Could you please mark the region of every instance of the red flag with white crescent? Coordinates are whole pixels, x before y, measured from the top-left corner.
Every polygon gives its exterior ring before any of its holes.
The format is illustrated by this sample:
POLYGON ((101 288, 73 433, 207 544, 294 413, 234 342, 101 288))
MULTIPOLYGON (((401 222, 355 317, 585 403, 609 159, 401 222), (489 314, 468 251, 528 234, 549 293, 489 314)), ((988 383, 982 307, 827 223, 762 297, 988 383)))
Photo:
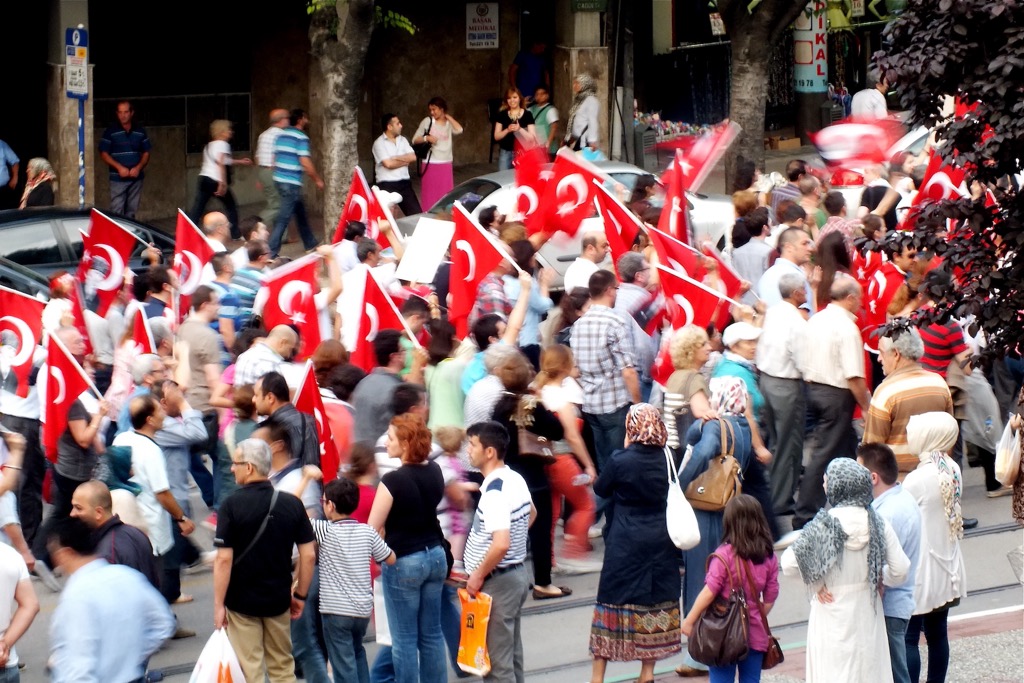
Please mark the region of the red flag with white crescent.
POLYGON ((468 332, 468 317, 474 306, 480 282, 504 259, 505 255, 490 237, 469 214, 460 203, 456 202, 453 208, 453 220, 455 227, 450 249, 451 261, 449 290, 450 294, 449 312, 449 320, 456 328, 458 338, 464 338, 468 332))
POLYGON ((68 290, 68 298, 71 303, 71 313, 73 320, 73 326, 81 333, 86 350, 85 354, 90 356, 93 352, 93 346, 91 342, 91 337, 88 326, 85 319, 85 314, 84 297, 81 284, 75 280, 72 285, 68 290))
POLYGON ((676 159, 683 171, 681 181, 683 189, 693 192, 697 192, 716 165, 738 136, 742 128, 734 122, 727 121, 711 132, 700 137, 684 152, 680 150, 681 154, 677 154, 676 159))
POLYGON ((828 167, 861 167, 890 161, 888 151, 902 137, 902 126, 898 121, 887 119, 849 117, 809 135, 811 141, 828 167))
POLYGON ((172 269, 178 279, 180 296, 180 310, 183 314, 189 310, 192 293, 200 286, 204 267, 216 253, 198 227, 179 209, 177 219, 175 238, 175 249, 172 269))
POLYGON ((665 188, 666 193, 664 206, 659 218, 658 229, 685 244, 689 244, 690 240, 687 218, 687 202, 685 194, 685 173, 682 166, 684 155, 682 149, 677 149, 674 162, 661 177, 661 181, 665 188))
POLYGON ((546 232, 562 231, 571 236, 575 235, 582 221, 594 213, 594 199, 596 192, 593 181, 603 182, 607 177, 592 164, 578 157, 563 146, 558 152, 551 170, 552 175, 545 188, 538 211, 543 212, 543 226, 546 232))
POLYGON ((133 333, 133 338, 138 354, 157 354, 156 347, 152 331, 147 317, 143 308, 139 305, 130 305, 132 319, 133 333))
POLYGON ((641 228, 639 220, 617 198, 604 188, 603 184, 595 182, 596 189, 595 200, 605 227, 605 234, 609 244, 613 263, 616 267, 619 257, 631 250, 634 241, 641 228))
POLYGON ((91 387, 83 369, 55 335, 47 335, 47 352, 46 377, 36 381, 46 381, 46 404, 44 408, 43 443, 47 458, 55 464, 57 457, 57 442, 68 426, 68 414, 73 403, 84 392, 91 387))
POLYGON ((648 233, 661 265, 667 268, 682 272, 694 279, 702 279, 705 273, 700 254, 687 244, 658 229, 649 226, 648 233))
POLYGON ((367 269, 362 306, 360 308, 360 323, 355 348, 351 353, 350 362, 368 372, 378 365, 373 343, 380 330, 389 329, 406 330, 404 320, 390 296, 381 286, 367 269))
POLYGON ((323 474, 323 484, 325 485, 336 478, 340 463, 340 457, 326 413, 311 361, 307 361, 303 378, 295 394, 293 404, 299 412, 312 416, 315 422, 317 437, 319 442, 320 468, 323 474))
POLYGON ((262 282, 262 289, 266 290, 262 315, 265 328, 269 330, 278 325, 291 325, 299 330, 300 341, 296 356, 297 361, 308 358, 321 342, 319 319, 314 296, 319 290, 317 268, 322 258, 317 254, 310 254, 280 268, 275 269, 265 276, 262 282))
POLYGON ((96 283, 97 305, 96 313, 103 318, 123 286, 126 268, 136 244, 137 237, 115 221, 94 208, 90 215, 90 224, 88 233, 83 233, 83 256, 80 262, 77 280, 84 285, 88 270, 103 268, 96 261, 101 261, 107 265, 105 276, 96 283))
POLYGON ((738 298, 743 285, 743 281, 730 265, 726 263, 720 252, 714 246, 707 242, 701 244, 701 251, 703 255, 717 263, 717 268, 718 276, 725 288, 725 295, 731 298, 738 298))
POLYGON ((673 329, 678 329, 688 324, 694 324, 703 327, 716 320, 723 307, 727 310, 729 305, 720 294, 696 281, 658 265, 660 276, 660 284, 665 295, 667 308, 671 317, 673 329))
POLYGON ((4 287, 0 287, 0 331, 10 331, 18 337, 18 344, 14 347, 10 360, 10 371, 16 377, 17 383, 14 393, 22 398, 27 397, 29 389, 29 377, 32 369, 34 353, 42 338, 42 315, 45 304, 38 299, 4 287))
POLYGON ((513 162, 515 178, 515 194, 516 200, 514 213, 525 225, 529 234, 534 234, 544 229, 544 212, 540 211, 542 198, 549 181, 553 174, 552 170, 544 168, 548 163, 548 155, 543 147, 536 146, 516 156, 513 162))
POLYGON ((393 234, 397 234, 394 230, 394 220, 389 211, 380 200, 377 190, 369 185, 361 168, 357 166, 354 169, 349 191, 332 240, 332 244, 337 244, 343 240, 346 227, 349 221, 357 221, 366 225, 366 237, 375 240, 383 249, 392 246, 386 235, 380 231, 378 223, 382 220, 391 223, 393 230, 393 234))
POLYGON ((897 230, 913 230, 918 215, 924 203, 964 198, 970 195, 964 183, 966 173, 964 169, 949 165, 933 150, 919 189, 897 230))

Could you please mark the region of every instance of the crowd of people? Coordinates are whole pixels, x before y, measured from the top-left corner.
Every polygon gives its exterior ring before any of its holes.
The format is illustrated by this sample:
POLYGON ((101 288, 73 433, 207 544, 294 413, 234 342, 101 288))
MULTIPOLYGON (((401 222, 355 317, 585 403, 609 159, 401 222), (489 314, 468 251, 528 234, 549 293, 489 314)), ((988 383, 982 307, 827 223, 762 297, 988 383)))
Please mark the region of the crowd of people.
MULTIPOLYGON (((12 647, 39 609, 28 571, 62 592, 51 635, 53 680, 75 681, 88 666, 99 680, 138 680, 162 639, 196 635, 177 625, 171 607, 194 599, 181 591, 182 571, 213 567, 213 626, 226 629, 247 679, 333 681, 445 681, 458 656, 461 587, 493 598, 487 641, 493 682, 526 679, 520 619, 526 601, 560 599, 573 593, 558 575, 601 572, 590 638, 594 683, 603 680, 608 661, 640 661, 640 681, 652 681, 655 662, 676 655, 705 608, 742 576, 751 610, 750 657, 738 664, 741 680, 757 680, 769 637, 753 607, 766 619, 778 597, 778 571, 802 578, 811 601, 807 672, 809 681, 917 681, 921 671, 920 634, 928 639, 927 680, 942 681, 948 660, 947 613, 967 593, 960 539, 977 521, 963 515, 963 457, 983 468, 990 497, 1011 492, 994 478, 994 432, 966 407, 985 391, 998 397, 1000 417, 1021 412, 1019 359, 971 368, 980 340, 967 338, 960 322, 929 317, 934 288, 953 286, 932 254, 917 254, 912 236, 887 228, 888 190, 858 220, 797 161, 788 166, 789 183, 764 194, 740 190, 729 262, 746 282, 750 305, 733 306, 727 326, 667 325, 654 251, 643 236, 613 264, 604 232, 587 232, 556 306, 552 273, 536 266, 537 241, 519 224, 493 212, 480 218, 507 256, 481 283, 465 340, 446 316, 447 268, 430 289, 395 279, 401 247, 384 252, 360 224, 349 224, 339 245, 317 247, 325 287, 317 296, 318 320, 264 327, 262 277, 288 261, 277 255, 288 219, 299 209, 285 191, 275 220, 206 213, 200 223, 215 255, 179 321, 179 277, 152 252, 150 265, 125 281, 105 316, 85 311, 87 339, 76 324, 69 298, 72 275, 55 274, 42 324, 90 374, 97 387, 74 401, 52 465, 45 462, 39 438, 46 383, 36 380, 23 398, 7 382, 17 339, 0 339, 5 462, 0 504, 6 537, 4 595, 15 601, 0 649, 7 672, 18 666, 12 647), (666 467, 676 470, 684 491, 722 452, 733 455, 742 474, 742 494, 716 509, 695 509, 701 542, 680 553, 665 529, 666 467), (362 284, 369 273, 396 300, 404 330, 382 329, 372 338, 373 368, 354 364, 362 284), (294 405, 306 365, 294 361, 313 324, 322 342, 308 355, 342 466, 328 469, 317 419, 294 405), (136 315, 147 317, 155 352, 142 354, 133 335, 136 315), (97 624, 99 646, 75 641, 65 624, 97 624), (192 538, 198 522, 214 531, 214 551, 202 552, 192 538), (362 645, 372 617, 379 650, 371 663, 362 645), (193 520, 191 481, 210 515, 193 520), (43 525, 43 480, 49 474, 51 511, 43 525)), ((229 154, 230 124, 215 122, 207 189, 218 195, 229 154)), ((686 655, 678 675, 730 682, 738 665, 708 667, 686 655)), ((455 136, 462 127, 434 100, 422 137, 455 136)), ((273 113, 274 125, 286 120, 301 183, 304 112, 273 113)), ((658 185, 644 182, 629 205, 646 221, 659 209, 658 185)), ((380 145, 394 145, 402 123, 389 115, 380 145)), ((1024 523, 1024 480, 1018 478, 1013 509, 1024 523)), ((704 281, 712 287, 721 273, 708 261, 704 281)), ((49 377, 40 347, 34 377, 49 377)), ((404 182, 388 189, 406 202, 404 182)))

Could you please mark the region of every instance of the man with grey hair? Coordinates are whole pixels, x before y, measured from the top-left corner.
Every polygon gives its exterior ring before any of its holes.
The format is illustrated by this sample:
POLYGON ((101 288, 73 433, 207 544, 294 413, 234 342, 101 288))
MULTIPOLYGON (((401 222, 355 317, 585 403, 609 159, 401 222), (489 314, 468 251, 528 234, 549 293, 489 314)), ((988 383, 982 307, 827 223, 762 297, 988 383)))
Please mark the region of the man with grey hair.
POLYGON ((851 116, 863 119, 882 119, 888 116, 887 105, 885 95, 889 88, 889 83, 884 76, 880 77, 876 72, 868 73, 868 83, 866 88, 854 94, 851 103, 851 116))
POLYGON ((760 388, 766 402, 766 419, 774 456, 770 472, 770 483, 773 509, 776 515, 790 514, 793 510, 794 496, 802 465, 806 409, 802 365, 808 323, 799 309, 806 301, 805 277, 796 273, 786 273, 778 279, 781 302, 766 311, 761 335, 757 348, 757 366, 760 371, 760 388))
POLYGON ((503 343, 494 343, 487 347, 482 356, 486 375, 474 383, 466 395, 464 406, 464 422, 466 426, 491 419, 493 409, 504 390, 504 385, 497 375, 498 371, 512 358, 522 354, 514 345, 503 343))
POLYGON ((910 451, 906 430, 910 417, 925 413, 943 411, 953 415, 953 403, 948 386, 941 376, 922 367, 919 361, 924 352, 924 345, 918 330, 912 326, 894 328, 879 339, 879 358, 885 377, 875 391, 865 415, 864 443, 880 443, 888 445, 894 452, 901 473, 909 472, 918 466, 917 454, 910 451))
POLYGON ((249 349, 238 356, 235 365, 234 386, 253 385, 257 379, 270 372, 279 372, 284 365, 291 360, 298 346, 298 335, 290 326, 281 324, 273 327, 266 338, 256 342, 249 349))
POLYGON ((641 253, 629 251, 621 256, 616 265, 620 282, 613 310, 625 319, 636 356, 636 361, 641 387, 641 399, 648 401, 653 384, 650 369, 655 359, 660 337, 654 338, 645 331, 649 322, 664 304, 664 298, 656 295, 649 290, 651 266, 641 253))
MULTIPOLYGON (((255 160, 259 167, 257 173, 257 189, 262 190, 267 205, 260 214, 262 222, 269 226, 273 226, 280 206, 280 198, 273 180, 274 150, 277 139, 281 133, 289 124, 289 112, 285 109, 277 108, 270 111, 269 116, 269 127, 258 136, 255 160)), ((264 239, 270 239, 268 234, 264 239)))
POLYGON ((844 276, 836 278, 830 289, 830 304, 809 319, 806 338, 812 341, 804 346, 803 376, 806 383, 808 407, 812 425, 811 437, 814 441, 810 461, 805 467, 799 485, 793 522, 794 529, 800 529, 817 514, 826 502, 822 481, 827 465, 837 457, 855 458, 857 441, 852 421, 855 406, 859 405, 867 413, 870 397, 865 381, 863 344, 856 316, 862 302, 862 290, 855 278, 844 276))
POLYGON ((233 453, 231 467, 239 488, 221 503, 214 543, 217 553, 214 563, 214 629, 227 627, 227 635, 237 655, 246 680, 293 681, 295 677, 289 623, 303 614, 315 563, 315 537, 302 502, 291 493, 275 491, 269 480, 271 449, 265 441, 250 438, 240 442, 233 453), (292 588, 292 545, 298 546, 298 560, 294 592, 292 588))
POLYGON ((142 354, 131 361, 130 372, 135 387, 130 395, 125 400, 118 414, 116 425, 115 436, 133 430, 129 410, 130 401, 136 397, 150 394, 155 382, 160 381, 166 378, 166 369, 160 357, 156 354, 142 354))

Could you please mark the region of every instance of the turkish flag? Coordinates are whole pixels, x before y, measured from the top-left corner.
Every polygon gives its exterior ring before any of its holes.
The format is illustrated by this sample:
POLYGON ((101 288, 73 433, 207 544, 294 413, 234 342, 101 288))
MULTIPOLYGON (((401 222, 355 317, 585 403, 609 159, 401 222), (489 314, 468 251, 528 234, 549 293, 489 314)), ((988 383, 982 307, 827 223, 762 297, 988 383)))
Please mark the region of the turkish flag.
POLYGON ((544 193, 553 172, 548 167, 548 155, 544 148, 537 146, 525 151, 513 160, 515 179, 515 194, 516 200, 514 213, 525 225, 530 235, 544 230, 544 213, 539 210, 541 206, 540 200, 544 193))
POLYGON ((719 293, 696 281, 665 268, 658 266, 660 273, 660 283, 666 298, 666 306, 669 310, 673 329, 678 329, 688 324, 694 324, 703 328, 716 319, 724 306, 728 310, 728 304, 719 293))
POLYGON ((658 260, 662 266, 683 272, 694 279, 701 279, 706 272, 700 262, 700 255, 691 247, 687 244, 658 229, 648 227, 648 234, 658 256, 658 260))
POLYGON ((84 312, 85 308, 83 304, 84 298, 80 283, 76 281, 68 291, 68 297, 71 302, 71 312, 74 322, 74 326, 82 335, 85 346, 85 354, 90 355, 94 352, 88 327, 85 320, 84 312))
POLYGON ((682 169, 683 151, 677 148, 675 160, 662 176, 661 181, 666 190, 665 203, 659 219, 658 229, 665 233, 686 244, 690 241, 687 217, 687 201, 685 195, 685 174, 682 169))
POLYGON ((48 459, 55 464, 57 457, 57 442, 68 426, 68 414, 72 404, 81 394, 92 386, 81 367, 55 335, 48 335, 47 348, 47 376, 38 380, 46 382, 46 404, 44 409, 43 440, 44 449, 48 459))
POLYGON ((150 325, 142 307, 133 301, 129 306, 129 310, 128 315, 132 317, 133 339, 138 354, 157 354, 156 346, 150 325))
POLYGON ((595 182, 596 190, 595 200, 600 214, 604 222, 605 232, 609 245, 613 262, 617 270, 617 264, 619 257, 631 250, 634 241, 641 228, 641 224, 633 213, 629 211, 626 207, 599 182, 595 182))
POLYGON ((295 394, 293 404, 299 412, 312 416, 315 422, 320 451, 320 468, 323 474, 323 481, 324 485, 336 478, 340 463, 340 457, 326 413, 311 361, 307 361, 304 376, 295 394))
POLYGON ((42 301, 5 287, 0 287, 0 331, 10 331, 17 335, 18 343, 9 359, 11 371, 18 380, 14 393, 23 398, 27 397, 29 389, 29 377, 32 368, 35 349, 42 341, 42 315, 45 305, 42 301))
POLYGON ((90 225, 88 234, 83 233, 83 256, 79 266, 78 279, 84 285, 87 272, 97 267, 97 258, 107 263, 107 275, 96 284, 98 306, 95 312, 104 318, 109 307, 124 284, 124 275, 137 239, 135 235, 101 212, 93 208, 90 217, 90 225))
POLYGON ((903 230, 913 230, 916 219, 924 202, 936 202, 948 199, 952 200, 971 196, 964 185, 965 170, 957 167, 946 164, 940 155, 932 151, 920 188, 914 198, 901 223, 896 229, 903 230))
POLYGON ((313 297, 319 290, 317 268, 322 258, 317 254, 310 254, 280 268, 275 269, 264 277, 261 291, 266 290, 263 298, 265 302, 262 313, 265 328, 269 330, 278 325, 291 325, 299 331, 300 341, 296 359, 301 360, 309 357, 321 342, 321 338, 318 311, 313 297))
POLYGON ((388 249, 391 245, 385 234, 380 232, 378 224, 382 219, 394 225, 394 221, 386 207, 380 201, 375 187, 371 189, 360 167, 355 166, 349 191, 332 240, 332 244, 337 244, 343 240, 346 227, 349 221, 357 221, 366 225, 366 237, 373 239, 383 248, 388 249))
POLYGON ((593 181, 602 182, 608 178, 592 164, 578 157, 563 146, 558 152, 553 166, 551 170, 552 176, 545 186, 538 211, 543 212, 543 228, 549 232, 562 231, 571 236, 575 235, 582 221, 593 214, 593 203, 596 192, 593 181))
POLYGON ((681 150, 677 151, 676 162, 683 172, 680 179, 683 189, 693 192, 697 192, 713 169, 741 132, 741 127, 733 122, 727 121, 713 131, 698 138, 685 152, 681 150))
POLYGON ((721 254, 714 246, 707 242, 701 244, 701 251, 703 255, 716 262, 718 266, 717 270, 718 276, 725 288, 725 295, 731 298, 737 298, 743 286, 743 281, 730 265, 726 263, 721 254))
POLYGON ((863 118, 849 117, 810 135, 810 139, 825 163, 831 167, 861 167, 890 161, 887 151, 902 137, 902 126, 898 121, 887 119, 863 118))
POLYGON ((360 316, 359 327, 355 348, 351 353, 350 362, 368 372, 377 366, 376 356, 373 343, 379 331, 385 329, 406 330, 404 320, 391 298, 381 287, 371 273, 367 270, 360 316))
POLYGON ((657 355, 650 368, 650 374, 654 382, 664 387, 675 370, 671 357, 670 348, 671 334, 665 335, 665 341, 661 346, 657 355))
POLYGON ((506 257, 491 237, 468 213, 459 201, 453 205, 453 219, 455 227, 450 249, 451 260, 449 290, 450 295, 449 320, 455 326, 458 338, 464 338, 468 332, 468 317, 475 303, 479 284, 506 257))
POLYGON ((176 227, 173 269, 178 279, 180 288, 180 312, 189 310, 191 294, 200 286, 204 267, 216 253, 198 227, 179 208, 176 227))

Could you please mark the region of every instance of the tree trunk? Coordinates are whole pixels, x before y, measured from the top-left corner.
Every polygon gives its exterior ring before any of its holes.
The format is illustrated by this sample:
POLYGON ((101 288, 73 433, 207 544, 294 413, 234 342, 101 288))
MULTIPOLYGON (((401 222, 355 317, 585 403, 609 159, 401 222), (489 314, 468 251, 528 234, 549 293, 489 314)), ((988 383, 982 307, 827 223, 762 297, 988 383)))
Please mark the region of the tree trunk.
POLYGON ((770 46, 765 43, 764 36, 748 34, 732 38, 731 47, 732 59, 729 118, 741 127, 742 131, 726 157, 726 192, 731 194, 736 160, 740 156, 753 161, 759 168, 763 168, 765 154, 763 144, 768 82, 768 63, 770 56, 770 46))
POLYGON ((329 10, 316 13, 312 17, 309 31, 312 54, 318 61, 323 81, 319 88, 323 98, 323 173, 325 185, 323 210, 326 239, 331 238, 346 198, 353 170, 358 162, 358 112, 366 55, 369 47, 375 19, 374 0, 337 0, 335 17, 329 10), (337 30, 332 32, 332 23, 337 20, 337 30))

